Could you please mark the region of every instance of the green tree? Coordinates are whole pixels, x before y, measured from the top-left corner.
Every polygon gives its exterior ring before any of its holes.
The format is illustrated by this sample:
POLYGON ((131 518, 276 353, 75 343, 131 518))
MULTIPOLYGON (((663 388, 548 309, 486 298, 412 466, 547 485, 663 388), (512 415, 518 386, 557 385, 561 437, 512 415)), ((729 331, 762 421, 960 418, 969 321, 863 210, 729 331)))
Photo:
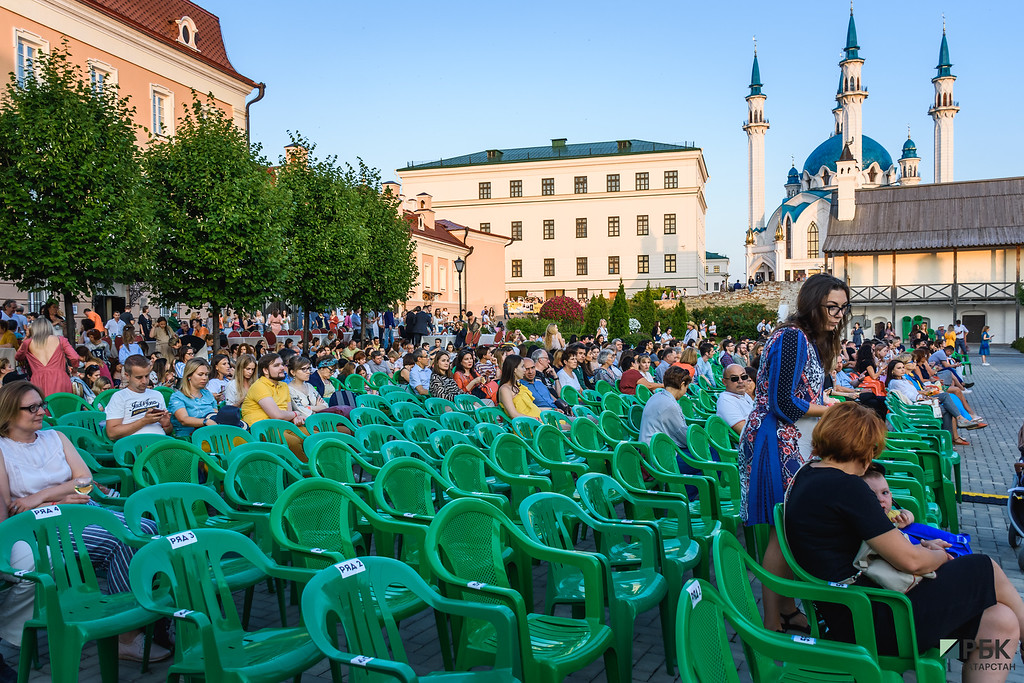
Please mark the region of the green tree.
POLYGON ((684 300, 680 298, 672 309, 664 309, 663 315, 668 319, 663 321, 663 328, 671 326, 675 337, 682 339, 686 332, 686 325, 690 320, 684 300))
POLYGON ((612 338, 624 338, 629 332, 629 306, 625 291, 623 282, 620 277, 620 283, 615 297, 610 308, 609 318, 609 333, 612 338))
POLYGON ((278 173, 278 187, 290 194, 292 205, 291 218, 285 225, 284 242, 288 247, 281 291, 287 300, 300 304, 304 312, 302 326, 304 338, 309 338, 309 311, 322 310, 340 305, 346 293, 344 279, 338 268, 339 255, 352 228, 352 211, 349 188, 345 176, 345 170, 338 165, 336 156, 321 160, 313 156, 315 146, 299 134, 292 135, 292 144, 301 151, 285 160, 278 173))
MULTIPOLYGON (((396 302, 406 300, 419 275, 414 257, 415 247, 410 234, 409 225, 402 216, 399 198, 388 192, 383 194, 379 191, 380 181, 379 171, 369 167, 359 158, 357 170, 349 166, 345 174, 352 217, 351 229, 343 250, 344 255, 339 275, 343 277, 345 292, 345 301, 348 305, 378 312, 394 306, 396 302)), ((366 316, 362 315, 361 332, 365 330, 366 316)))
POLYGON ((645 289, 635 294, 632 300, 631 313, 640 323, 640 330, 641 334, 648 334, 653 327, 654 323, 659 317, 659 311, 655 301, 655 294, 648 281, 645 289))
POLYGON ((35 63, 35 76, 28 76, 19 84, 12 73, 0 109, 0 226, 8 246, 0 252, 0 276, 16 283, 23 290, 45 289, 59 294, 64 304, 68 338, 74 340, 73 305, 76 300, 110 288, 116 282, 135 282, 144 270, 149 217, 132 114, 134 110, 113 85, 93 89, 80 68, 70 62, 66 43, 60 48, 39 56, 35 63))
POLYGON ((592 334, 596 332, 602 319, 607 321, 609 314, 609 307, 607 299, 602 295, 593 295, 584 312, 584 329, 592 334))
POLYGON ((287 192, 277 187, 258 148, 250 147, 243 132, 210 99, 205 103, 195 94, 189 111, 178 121, 176 135, 166 142, 154 141, 146 155, 146 171, 154 199, 157 233, 153 250, 155 263, 148 279, 158 299, 166 304, 182 303, 197 308, 207 304, 214 313, 214 345, 219 349, 221 307, 247 311, 259 310, 267 299, 279 292, 284 262, 284 230, 290 218, 291 206, 287 192))

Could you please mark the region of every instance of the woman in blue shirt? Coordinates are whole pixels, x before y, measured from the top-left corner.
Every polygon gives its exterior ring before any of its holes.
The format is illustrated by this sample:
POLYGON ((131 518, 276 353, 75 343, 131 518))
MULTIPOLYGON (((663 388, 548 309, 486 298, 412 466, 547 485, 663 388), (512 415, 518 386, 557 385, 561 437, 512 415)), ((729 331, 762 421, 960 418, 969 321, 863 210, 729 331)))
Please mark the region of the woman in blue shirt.
POLYGON ((178 389, 172 395, 169 402, 169 409, 172 414, 171 421, 177 437, 189 436, 196 428, 216 424, 212 417, 217 413, 218 405, 214 395, 206 388, 210 375, 210 364, 204 359, 192 358, 185 365, 181 382, 178 389))

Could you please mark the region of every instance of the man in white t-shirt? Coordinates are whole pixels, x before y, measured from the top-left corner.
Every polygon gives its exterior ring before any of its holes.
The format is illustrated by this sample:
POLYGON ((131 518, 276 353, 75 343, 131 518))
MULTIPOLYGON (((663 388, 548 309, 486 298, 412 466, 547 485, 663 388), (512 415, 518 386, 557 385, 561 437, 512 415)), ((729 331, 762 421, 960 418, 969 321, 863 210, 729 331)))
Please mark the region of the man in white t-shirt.
POLYGON ((953 329, 955 334, 955 352, 967 355, 967 350, 966 337, 969 331, 967 327, 963 325, 961 320, 956 320, 955 325, 953 329))
POLYGON ((113 311, 113 317, 106 322, 105 327, 112 341, 117 337, 121 335, 126 324, 120 317, 121 316, 120 311, 113 311))
POLYGON ((749 378, 744 367, 738 364, 730 364, 723 372, 724 391, 720 393, 717 401, 716 414, 726 422, 737 434, 741 433, 746 421, 754 408, 754 402, 747 390, 749 378))
POLYGON ((135 434, 171 434, 170 416, 163 395, 149 387, 150 360, 141 355, 131 355, 124 361, 124 373, 127 379, 127 387, 115 393, 110 399, 105 409, 106 417, 106 434, 112 441, 135 434))

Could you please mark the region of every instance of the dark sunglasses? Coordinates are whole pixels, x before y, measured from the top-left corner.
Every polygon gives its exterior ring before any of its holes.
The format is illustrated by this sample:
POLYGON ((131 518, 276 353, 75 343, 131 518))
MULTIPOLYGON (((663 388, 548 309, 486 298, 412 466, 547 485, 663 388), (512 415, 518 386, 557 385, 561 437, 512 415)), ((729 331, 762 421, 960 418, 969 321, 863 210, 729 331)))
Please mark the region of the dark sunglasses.
POLYGON ((749 379, 749 376, 746 374, 738 376, 730 376, 725 378, 732 382, 745 381, 749 379))

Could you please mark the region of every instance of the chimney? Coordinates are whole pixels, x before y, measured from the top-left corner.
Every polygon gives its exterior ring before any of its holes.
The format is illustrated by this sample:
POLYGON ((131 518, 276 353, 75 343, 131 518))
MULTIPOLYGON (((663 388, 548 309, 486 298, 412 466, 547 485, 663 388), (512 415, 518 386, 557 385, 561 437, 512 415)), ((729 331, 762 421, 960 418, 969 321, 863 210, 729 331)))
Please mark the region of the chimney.
POLYGON ((551 140, 551 144, 552 148, 557 149, 566 149, 567 138, 557 138, 551 140))
POLYGON ((631 151, 631 140, 617 140, 618 152, 627 152, 631 151))
POLYGON ((286 163, 291 163, 295 162, 304 164, 308 162, 308 150, 303 146, 296 144, 291 144, 284 147, 286 163))
POLYGON ((837 170, 835 180, 837 188, 837 220, 842 221, 849 221, 855 217, 855 194, 859 170, 857 161, 852 152, 847 142, 837 163, 837 170))
POLYGON ((488 161, 502 161, 503 151, 495 149, 491 149, 486 151, 488 161))
POLYGON ((417 195, 415 198, 417 208, 415 212, 420 218, 420 230, 424 227, 434 228, 435 213, 432 208, 432 196, 424 192, 417 195))

